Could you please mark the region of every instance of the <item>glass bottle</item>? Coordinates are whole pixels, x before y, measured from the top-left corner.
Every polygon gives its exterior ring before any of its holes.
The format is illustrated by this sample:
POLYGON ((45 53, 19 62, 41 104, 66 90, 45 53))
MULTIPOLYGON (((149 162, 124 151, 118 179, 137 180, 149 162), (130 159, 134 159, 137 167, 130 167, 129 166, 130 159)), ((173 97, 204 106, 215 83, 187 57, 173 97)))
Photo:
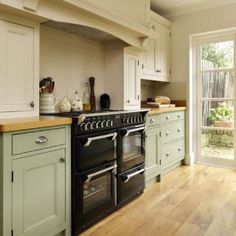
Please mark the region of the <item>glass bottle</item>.
POLYGON ((89 86, 88 82, 85 82, 84 86, 83 99, 83 111, 89 112, 91 109, 90 101, 89 86))

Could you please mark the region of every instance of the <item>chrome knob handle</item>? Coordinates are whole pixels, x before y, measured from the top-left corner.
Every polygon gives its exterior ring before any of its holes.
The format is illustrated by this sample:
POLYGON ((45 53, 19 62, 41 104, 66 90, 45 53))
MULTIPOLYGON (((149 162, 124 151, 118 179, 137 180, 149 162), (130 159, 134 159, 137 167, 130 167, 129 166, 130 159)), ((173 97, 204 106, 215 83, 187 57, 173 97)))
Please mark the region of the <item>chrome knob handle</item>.
POLYGON ((81 130, 85 130, 85 123, 82 123, 80 126, 81 130))
POLYGON ((178 149, 179 153, 182 149, 180 146, 178 149))
POLYGON ((33 100, 30 104, 31 107, 34 108, 35 104, 33 100))
POLYGON ((181 116, 182 115, 178 114, 178 118, 181 118, 181 116))
POLYGON ((181 132, 181 129, 179 128, 176 130, 179 132, 181 132))
POLYGON ((101 128, 104 128, 106 123, 106 121, 104 119, 101 123, 101 128))
POLYGON ((101 123, 103 122, 99 121, 96 123, 96 128, 100 128, 101 127, 101 123))
POLYGON ((91 128, 91 129, 95 129, 96 127, 96 121, 94 121, 93 123, 92 121, 91 128))
POLYGON ((166 120, 169 120, 170 118, 170 116, 166 116, 166 120))
POLYGON ((155 121, 154 117, 153 119, 152 117, 150 120, 150 123, 154 123, 155 121))
POLYGON ((168 130, 166 133, 166 136, 170 135, 170 132, 168 130))
POLYGON ((170 154, 168 151, 166 154, 167 157, 171 155, 170 154))
POLYGON ((35 141, 35 143, 40 144, 42 144, 48 142, 48 138, 44 136, 39 136, 35 141))
POLYGON ((87 130, 91 129, 91 123, 89 121, 86 125, 85 123, 85 130, 87 130))

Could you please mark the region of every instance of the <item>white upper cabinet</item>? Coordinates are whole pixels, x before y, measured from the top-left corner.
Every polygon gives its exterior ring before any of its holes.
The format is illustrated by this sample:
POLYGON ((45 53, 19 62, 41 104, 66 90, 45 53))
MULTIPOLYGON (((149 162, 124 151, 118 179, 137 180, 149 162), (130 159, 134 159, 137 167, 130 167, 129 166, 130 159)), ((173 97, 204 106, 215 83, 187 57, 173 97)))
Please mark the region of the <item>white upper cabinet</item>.
POLYGON ((1 53, 0 58, 0 118, 21 116, 26 115, 36 115, 38 110, 37 108, 38 104, 38 92, 37 69, 36 69, 38 58, 36 60, 35 58, 37 51, 35 41, 36 43, 35 37, 37 37, 36 30, 33 26, 27 26, 6 21, 0 19, 0 42, 1 40, 0 49, 1 53))
MULTIPOLYGON (((171 36, 170 31, 169 24, 163 25, 157 22, 158 21, 154 22, 152 18, 152 23, 150 23, 152 32, 155 32, 156 36, 155 38, 149 38, 146 46, 147 50, 142 55, 142 69, 141 78, 143 79, 168 82, 170 81, 171 68, 170 65, 170 38, 171 36)), ((157 20, 159 20, 159 15, 157 20)))
POLYGON ((139 108, 140 106, 140 87, 139 66, 139 56, 135 54, 127 52, 125 52, 124 69, 124 85, 125 83, 124 90, 124 108, 126 109, 139 108))
POLYGON ((155 41, 155 71, 157 74, 158 79, 161 81, 170 81, 171 70, 170 63, 170 31, 168 30, 161 32, 159 37, 155 41))

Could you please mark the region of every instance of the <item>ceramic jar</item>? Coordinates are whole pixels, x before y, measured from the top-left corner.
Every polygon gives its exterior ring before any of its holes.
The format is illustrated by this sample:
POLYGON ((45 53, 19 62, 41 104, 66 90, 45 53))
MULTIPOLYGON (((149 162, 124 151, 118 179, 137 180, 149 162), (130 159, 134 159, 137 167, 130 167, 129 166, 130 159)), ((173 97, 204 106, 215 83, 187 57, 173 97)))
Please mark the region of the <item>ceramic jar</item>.
POLYGON ((55 107, 57 104, 57 100, 55 99, 54 98, 52 93, 48 93, 44 94, 40 94, 40 113, 43 114, 54 113, 55 111, 55 107))
POLYGON ((76 90, 75 95, 72 101, 71 106, 72 111, 75 112, 82 111, 83 107, 83 104, 80 98, 79 97, 78 93, 76 90))
POLYGON ((68 99, 66 98, 64 98, 61 102, 59 106, 61 112, 70 112, 71 110, 71 105, 68 99))

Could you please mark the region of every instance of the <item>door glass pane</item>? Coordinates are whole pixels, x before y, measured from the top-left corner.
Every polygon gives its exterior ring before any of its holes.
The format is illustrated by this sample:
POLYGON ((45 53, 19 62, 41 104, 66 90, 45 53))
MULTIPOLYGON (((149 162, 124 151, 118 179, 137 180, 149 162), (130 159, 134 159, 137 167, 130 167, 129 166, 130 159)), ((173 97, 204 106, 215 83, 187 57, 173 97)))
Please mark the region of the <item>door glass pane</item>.
POLYGON ((233 128, 234 118, 234 112, 233 101, 202 101, 202 126, 228 128, 233 128))
POLYGON ((103 203, 112 198, 112 188, 111 183, 112 185, 111 178, 111 172, 109 172, 95 179, 92 179, 91 182, 85 183, 83 187, 84 199, 84 213, 88 212, 89 211, 103 203))
POLYGON ((123 161, 125 162, 134 159, 143 154, 142 152, 141 139, 141 134, 139 133, 132 133, 128 136, 123 138, 123 161))
POLYGON ((234 79, 234 74, 233 70, 225 70, 223 71, 209 71, 203 72, 201 73, 202 81, 202 97, 205 98, 233 98, 234 79))
POLYGON ((233 131, 215 130, 202 129, 201 139, 202 143, 201 154, 203 156, 216 158, 233 160, 234 158, 234 154, 233 141, 234 143, 233 136, 233 131))
POLYGON ((227 41, 215 43, 207 43, 202 45, 202 50, 201 70, 224 69, 227 68, 233 68, 234 66, 234 52, 233 48, 234 46, 234 42, 233 40, 231 41, 227 41))

